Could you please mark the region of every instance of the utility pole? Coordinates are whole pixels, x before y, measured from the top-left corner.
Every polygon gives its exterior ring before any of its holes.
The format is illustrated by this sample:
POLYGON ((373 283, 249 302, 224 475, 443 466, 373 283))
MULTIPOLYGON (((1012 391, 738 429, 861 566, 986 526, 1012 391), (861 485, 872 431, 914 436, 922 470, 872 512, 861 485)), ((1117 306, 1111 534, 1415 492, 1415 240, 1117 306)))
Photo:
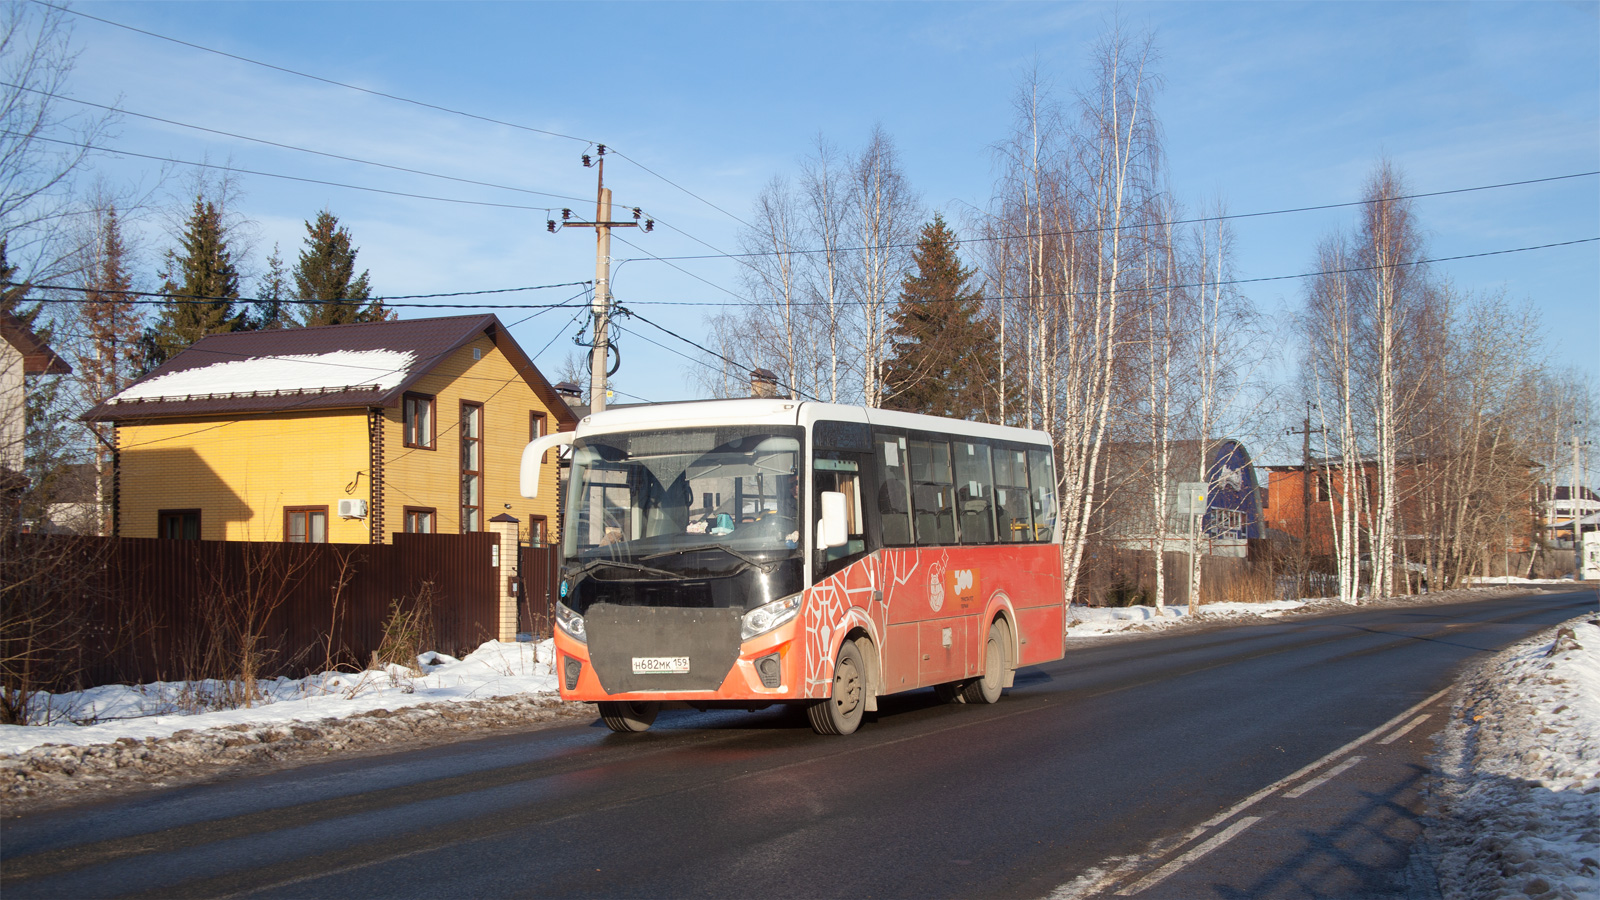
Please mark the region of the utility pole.
MULTIPOLYGON (((597 146, 595 159, 586 153, 581 156, 584 167, 597 167, 597 203, 594 221, 571 221, 571 209, 562 209, 562 226, 595 227, 597 240, 594 295, 592 304, 593 342, 590 354, 590 413, 603 412, 606 406, 607 378, 614 370, 607 371, 611 349, 608 334, 611 293, 609 287, 610 265, 610 230, 619 227, 640 227, 641 209, 633 207, 633 221, 610 222, 612 205, 611 192, 603 183, 603 166, 606 147, 602 144, 597 146)), ((647 233, 653 229, 653 219, 645 219, 641 225, 647 233)), ((553 233, 558 229, 555 220, 547 220, 548 230, 553 233)))
MULTIPOLYGON (((1299 589, 1303 597, 1307 591, 1310 530, 1310 514, 1312 471, 1310 449, 1312 401, 1306 401, 1306 411, 1302 429, 1298 433, 1303 435, 1302 460, 1302 471, 1301 542, 1299 556, 1299 589)), ((1287 433, 1292 435, 1297 433, 1292 429, 1287 433)))

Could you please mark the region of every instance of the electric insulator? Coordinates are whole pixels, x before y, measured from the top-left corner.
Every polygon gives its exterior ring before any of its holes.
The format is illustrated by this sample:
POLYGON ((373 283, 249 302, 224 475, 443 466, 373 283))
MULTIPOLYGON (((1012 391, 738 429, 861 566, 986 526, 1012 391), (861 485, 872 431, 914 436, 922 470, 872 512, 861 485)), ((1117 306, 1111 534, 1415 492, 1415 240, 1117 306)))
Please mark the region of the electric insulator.
POLYGON ((556 224, 554 220, 547 220, 547 227, 550 233, 556 233, 556 224))
POLYGON ((606 146, 603 144, 598 144, 597 147, 597 154, 600 156, 604 156, 606 152, 606 146))
POLYGON ((636 221, 640 219, 641 215, 641 209, 637 207, 632 208, 633 217, 636 221))
POLYGON ((653 219, 646 219, 645 222, 644 229, 647 233, 653 231, 653 219))
POLYGON ((569 208, 562 208, 562 218, 563 222, 570 220, 572 212, 569 208))
POLYGON ((587 154, 583 154, 581 158, 584 167, 591 167, 591 157, 587 154))

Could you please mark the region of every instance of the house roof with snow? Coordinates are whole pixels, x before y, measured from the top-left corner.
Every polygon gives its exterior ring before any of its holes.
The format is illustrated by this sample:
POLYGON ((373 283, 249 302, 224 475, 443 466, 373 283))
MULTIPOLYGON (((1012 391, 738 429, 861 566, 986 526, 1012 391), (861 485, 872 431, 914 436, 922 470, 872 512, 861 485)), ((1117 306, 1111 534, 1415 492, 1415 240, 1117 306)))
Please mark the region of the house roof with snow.
POLYGON ((568 407, 494 315, 489 314, 207 335, 140 380, 85 413, 85 421, 120 421, 157 418, 399 406, 406 391, 460 348, 486 334, 538 396, 570 427, 568 407))

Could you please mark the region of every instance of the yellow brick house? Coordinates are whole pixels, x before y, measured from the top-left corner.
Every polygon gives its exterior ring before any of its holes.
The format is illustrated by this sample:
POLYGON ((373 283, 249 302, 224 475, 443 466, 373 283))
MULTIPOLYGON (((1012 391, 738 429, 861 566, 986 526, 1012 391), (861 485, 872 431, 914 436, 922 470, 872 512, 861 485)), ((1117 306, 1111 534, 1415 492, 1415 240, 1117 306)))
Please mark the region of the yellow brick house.
POLYGON ((392 532, 461 533, 486 530, 497 514, 516 516, 523 540, 551 542, 556 522, 556 466, 545 467, 538 499, 525 499, 517 492, 520 455, 531 436, 575 427, 575 416, 494 315, 473 315, 207 336, 84 416, 86 420, 115 423, 113 522, 117 536, 230 540, 383 543, 392 532))

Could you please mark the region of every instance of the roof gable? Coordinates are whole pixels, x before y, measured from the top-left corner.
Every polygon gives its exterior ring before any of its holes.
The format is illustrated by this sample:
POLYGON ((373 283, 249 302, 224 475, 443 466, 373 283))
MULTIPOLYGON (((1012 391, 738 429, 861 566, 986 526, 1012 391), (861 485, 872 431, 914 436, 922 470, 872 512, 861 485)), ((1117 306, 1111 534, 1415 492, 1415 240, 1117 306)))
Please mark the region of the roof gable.
POLYGON ((24 371, 29 374, 71 374, 72 368, 63 360, 18 317, 10 312, 0 312, 0 336, 22 356, 24 371))
POLYGON ((569 425, 576 419, 493 314, 209 335, 83 416, 89 422, 164 417, 397 406, 405 390, 471 341, 487 334, 556 417, 569 425))

